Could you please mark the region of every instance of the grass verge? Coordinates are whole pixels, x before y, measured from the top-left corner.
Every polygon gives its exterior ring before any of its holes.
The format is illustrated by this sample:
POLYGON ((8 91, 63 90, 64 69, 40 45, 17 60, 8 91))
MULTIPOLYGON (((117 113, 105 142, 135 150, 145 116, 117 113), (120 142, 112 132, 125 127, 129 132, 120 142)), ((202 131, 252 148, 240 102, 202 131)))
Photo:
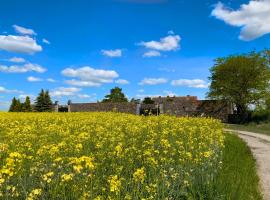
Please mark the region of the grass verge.
POLYGON ((214 199, 218 199, 247 200, 261 200, 262 198, 259 187, 259 179, 256 172, 256 165, 255 160, 252 155, 250 150, 245 143, 240 138, 235 135, 227 133, 226 135, 223 162, 223 166, 219 173, 215 184, 216 188, 215 190, 219 195, 215 196, 214 199))
POLYGON ((225 127, 230 129, 237 130, 248 131, 253 132, 260 133, 268 135, 270 135, 270 123, 259 123, 261 124, 253 123, 248 123, 250 124, 242 125, 230 124, 226 124, 225 127))

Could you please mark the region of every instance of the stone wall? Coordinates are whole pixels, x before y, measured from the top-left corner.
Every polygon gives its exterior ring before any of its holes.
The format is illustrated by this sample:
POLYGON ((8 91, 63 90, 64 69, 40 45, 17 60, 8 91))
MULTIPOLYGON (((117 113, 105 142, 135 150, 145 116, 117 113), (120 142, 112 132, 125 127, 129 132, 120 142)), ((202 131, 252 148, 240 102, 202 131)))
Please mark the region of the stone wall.
POLYGON ((107 112, 111 111, 127 113, 136 114, 137 108, 137 104, 133 103, 111 103, 107 102, 109 103, 71 103, 69 106, 69 112, 107 112))
POLYGON ((180 99, 182 100, 174 101, 165 101, 162 105, 164 114, 168 114, 178 116, 192 116, 196 112, 197 106, 197 100, 191 99, 193 100, 184 99, 180 99))
POLYGON ((228 116, 233 113, 233 106, 232 104, 225 101, 211 100, 199 100, 198 103, 196 114, 196 116, 207 116, 219 119, 224 122, 228 122, 228 116))
POLYGON ((219 119, 224 122, 228 122, 228 116, 233 113, 233 109, 232 105, 224 101, 208 100, 198 100, 197 97, 191 96, 184 97, 163 97, 153 98, 155 104, 147 104, 125 103, 73 103, 69 105, 69 112, 106 112, 113 111, 134 114, 139 114, 143 109, 147 110, 151 109, 153 110, 158 108, 160 113, 161 114, 165 114, 179 116, 198 116, 211 117, 219 119))

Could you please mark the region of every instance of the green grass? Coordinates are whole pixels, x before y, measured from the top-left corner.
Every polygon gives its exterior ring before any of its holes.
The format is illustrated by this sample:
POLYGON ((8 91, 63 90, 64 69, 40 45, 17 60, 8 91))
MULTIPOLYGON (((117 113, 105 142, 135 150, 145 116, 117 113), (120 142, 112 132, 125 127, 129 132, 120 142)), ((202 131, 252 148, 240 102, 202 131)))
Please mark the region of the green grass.
POLYGON ((236 130, 240 130, 253 132, 260 133, 268 135, 270 135, 270 122, 266 123, 261 123, 259 124, 255 123, 251 123, 244 125, 228 124, 224 126, 227 128, 228 128, 236 130))
POLYGON ((250 150, 244 142, 238 137, 235 135, 229 134, 226 134, 224 154, 223 161, 223 167, 220 171, 214 187, 215 194, 210 199, 215 199, 238 200, 258 200, 262 199, 259 187, 259 179, 256 172, 256 164, 250 150))

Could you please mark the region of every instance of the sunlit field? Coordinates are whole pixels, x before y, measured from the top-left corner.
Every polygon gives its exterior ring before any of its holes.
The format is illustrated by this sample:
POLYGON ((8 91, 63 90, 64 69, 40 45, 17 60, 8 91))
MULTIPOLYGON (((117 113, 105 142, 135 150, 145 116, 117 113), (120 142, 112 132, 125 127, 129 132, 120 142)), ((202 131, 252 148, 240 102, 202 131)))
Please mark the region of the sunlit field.
POLYGON ((222 165, 222 152, 224 144, 224 137, 221 123, 217 120, 201 118, 179 118, 166 116, 152 117, 144 117, 126 114, 110 113, 67 113, 63 114, 49 113, 42 114, 34 113, 30 114, 0 113, 0 193, 1 199, 134 199, 194 199, 203 198, 212 185, 215 178, 222 165))

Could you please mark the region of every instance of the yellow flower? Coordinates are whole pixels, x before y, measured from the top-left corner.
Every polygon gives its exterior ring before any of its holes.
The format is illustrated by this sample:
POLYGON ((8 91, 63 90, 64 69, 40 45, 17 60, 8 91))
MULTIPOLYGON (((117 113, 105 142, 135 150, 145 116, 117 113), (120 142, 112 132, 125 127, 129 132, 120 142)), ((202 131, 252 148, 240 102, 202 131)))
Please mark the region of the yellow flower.
POLYGON ((114 192, 118 193, 120 190, 121 184, 121 180, 117 178, 119 177, 116 175, 113 176, 111 176, 108 181, 110 187, 110 191, 113 192, 114 192))
POLYGON ((144 167, 137 169, 133 174, 133 179, 136 181, 134 182, 138 182, 143 183, 145 179, 145 175, 146 176, 144 167))
POLYGON ((38 189, 33 189, 28 195, 26 199, 27 200, 32 200, 39 199, 40 196, 42 191, 41 189, 37 188, 38 189))
POLYGON ((67 182, 72 180, 74 175, 72 174, 63 174, 61 177, 62 182, 67 182))
POLYGON ((48 173, 43 175, 42 178, 42 179, 48 183, 49 183, 53 180, 51 178, 54 174, 54 172, 48 172, 48 173))

